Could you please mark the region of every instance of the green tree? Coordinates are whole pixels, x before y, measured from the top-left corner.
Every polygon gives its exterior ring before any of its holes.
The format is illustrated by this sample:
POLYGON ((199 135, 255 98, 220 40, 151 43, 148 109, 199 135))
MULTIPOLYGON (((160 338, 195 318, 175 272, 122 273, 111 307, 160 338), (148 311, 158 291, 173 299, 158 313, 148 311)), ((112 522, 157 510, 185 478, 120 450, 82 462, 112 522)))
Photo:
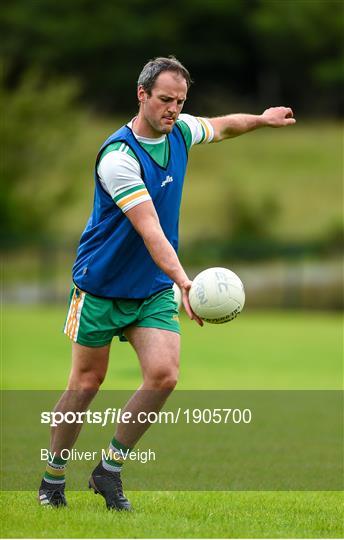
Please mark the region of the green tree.
POLYGON ((32 71, 25 74, 15 90, 10 91, 0 84, 0 98, 5 107, 2 121, 0 125, 0 137, 2 142, 3 154, 0 171, 0 223, 3 239, 16 236, 31 235, 38 235, 44 232, 44 227, 48 224, 55 209, 69 200, 74 190, 66 178, 60 178, 52 184, 50 172, 63 158, 63 153, 77 129, 80 116, 73 103, 77 92, 75 84, 69 82, 51 81, 45 85, 43 75, 32 71))
POLYGON ((123 2, 107 0, 98 3, 93 0, 58 0, 4 0, 0 16, 0 30, 2 38, 2 49, 10 67, 6 84, 10 88, 15 87, 23 71, 33 65, 42 69, 47 80, 57 74, 76 77, 80 82, 83 98, 99 109, 118 112, 133 111, 135 100, 134 82, 143 63, 154 56, 174 54, 189 67, 197 84, 190 95, 192 107, 203 113, 226 112, 229 108, 256 102, 259 95, 261 103, 292 103, 298 111, 339 113, 341 100, 339 85, 342 78, 343 1, 334 0, 175 0, 173 5, 159 0, 127 0, 123 2))
POLYGON ((306 110, 316 115, 320 112, 340 114, 342 102, 340 88, 343 82, 343 41, 344 3, 337 0, 259 0, 250 14, 250 21, 254 45, 257 76, 257 86, 263 103, 267 98, 276 104, 281 98, 294 103, 297 108, 306 110))

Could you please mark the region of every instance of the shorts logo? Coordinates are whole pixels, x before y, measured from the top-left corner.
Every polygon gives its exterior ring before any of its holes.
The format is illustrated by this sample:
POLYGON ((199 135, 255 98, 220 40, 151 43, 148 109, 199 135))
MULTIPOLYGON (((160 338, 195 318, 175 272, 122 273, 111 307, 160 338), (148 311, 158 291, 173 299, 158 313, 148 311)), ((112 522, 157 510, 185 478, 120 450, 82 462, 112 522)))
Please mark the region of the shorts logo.
POLYGON ((179 322, 179 316, 177 315, 173 315, 172 320, 179 322))
POLYGON ((171 182, 173 182, 173 177, 168 175, 167 175, 165 180, 161 183, 161 187, 165 187, 166 185, 167 184, 171 182))

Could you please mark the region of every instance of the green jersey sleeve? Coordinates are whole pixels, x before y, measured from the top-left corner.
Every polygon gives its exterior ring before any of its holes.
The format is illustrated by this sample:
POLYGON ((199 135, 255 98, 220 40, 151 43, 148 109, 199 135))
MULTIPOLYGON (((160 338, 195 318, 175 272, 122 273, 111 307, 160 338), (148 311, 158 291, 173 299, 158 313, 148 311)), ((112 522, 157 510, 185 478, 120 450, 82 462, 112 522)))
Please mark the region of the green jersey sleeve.
POLYGON ((181 131, 183 135, 186 145, 188 152, 192 146, 196 144, 210 143, 214 137, 214 131, 212 126, 209 120, 205 118, 200 117, 196 117, 188 114, 180 114, 178 119, 177 124, 181 131))

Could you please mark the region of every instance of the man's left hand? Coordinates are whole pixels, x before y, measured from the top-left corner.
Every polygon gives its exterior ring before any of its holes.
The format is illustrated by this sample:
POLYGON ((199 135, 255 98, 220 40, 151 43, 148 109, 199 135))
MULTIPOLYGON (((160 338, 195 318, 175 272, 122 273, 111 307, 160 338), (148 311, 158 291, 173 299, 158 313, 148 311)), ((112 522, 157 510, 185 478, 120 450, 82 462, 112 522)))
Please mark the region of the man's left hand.
POLYGON ((290 125, 292 125, 296 123, 293 113, 292 109, 287 107, 271 107, 273 108, 266 109, 261 116, 261 118, 266 126, 273 127, 284 127, 290 125))
POLYGON ((201 327, 204 324, 201 318, 196 315, 192 310, 189 300, 189 293, 192 283, 192 281, 188 280, 181 284, 179 285, 181 290, 182 296, 182 301, 186 312, 188 316, 191 320, 195 320, 201 327))

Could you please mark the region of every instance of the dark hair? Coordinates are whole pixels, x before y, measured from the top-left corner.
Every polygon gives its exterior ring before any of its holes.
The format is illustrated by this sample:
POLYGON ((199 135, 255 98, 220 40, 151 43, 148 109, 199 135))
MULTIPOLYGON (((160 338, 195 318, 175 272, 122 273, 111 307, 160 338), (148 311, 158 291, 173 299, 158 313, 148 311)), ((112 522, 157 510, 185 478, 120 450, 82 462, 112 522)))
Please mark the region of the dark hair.
POLYGON ((171 71, 180 74, 185 80, 187 84, 187 88, 189 88, 192 82, 189 72, 174 56, 170 55, 168 58, 164 57, 158 57, 154 59, 149 61, 143 68, 139 76, 137 83, 138 86, 142 85, 145 91, 150 95, 155 83, 157 78, 162 72, 167 71, 171 71))

